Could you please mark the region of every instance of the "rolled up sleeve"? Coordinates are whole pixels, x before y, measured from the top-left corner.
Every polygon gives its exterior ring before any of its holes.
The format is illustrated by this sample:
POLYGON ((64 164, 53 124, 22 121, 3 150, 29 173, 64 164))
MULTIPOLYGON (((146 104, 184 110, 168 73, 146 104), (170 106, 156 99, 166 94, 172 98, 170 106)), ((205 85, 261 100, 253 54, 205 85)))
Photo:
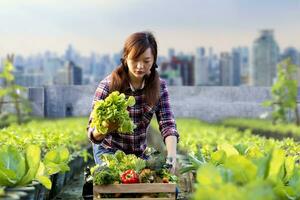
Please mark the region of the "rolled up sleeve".
POLYGON ((89 139, 92 143, 98 144, 102 142, 103 141, 97 141, 93 136, 93 134, 92 134, 95 129, 91 127, 90 126, 90 125, 92 121, 92 111, 94 107, 96 101, 103 100, 108 96, 109 92, 109 84, 106 78, 99 83, 99 84, 95 92, 91 108, 91 110, 87 127, 87 135, 89 139))
POLYGON ((165 81, 161 80, 161 95, 159 100, 157 109, 156 114, 157 121, 159 125, 159 129, 163 138, 164 143, 165 139, 169 136, 176 136, 177 138, 177 143, 179 140, 179 135, 173 113, 171 108, 168 90, 165 81))

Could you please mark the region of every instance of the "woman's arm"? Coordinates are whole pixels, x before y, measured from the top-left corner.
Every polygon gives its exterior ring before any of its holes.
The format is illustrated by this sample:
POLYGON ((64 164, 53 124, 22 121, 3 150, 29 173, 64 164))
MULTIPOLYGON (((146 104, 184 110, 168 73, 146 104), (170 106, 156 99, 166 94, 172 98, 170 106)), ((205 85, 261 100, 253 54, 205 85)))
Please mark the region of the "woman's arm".
POLYGON ((173 165, 173 172, 175 171, 176 155, 177 145, 179 137, 173 113, 171 109, 169 95, 166 85, 165 81, 161 80, 161 96, 159 100, 157 109, 156 113, 156 117, 158 122, 160 131, 166 145, 168 157, 167 162, 173 165))
POLYGON ((172 167, 171 172, 174 173, 175 171, 176 160, 177 148, 177 137, 175 136, 168 136, 168 138, 167 136, 165 140, 167 151, 167 161, 165 161, 169 164, 172 164, 172 167))

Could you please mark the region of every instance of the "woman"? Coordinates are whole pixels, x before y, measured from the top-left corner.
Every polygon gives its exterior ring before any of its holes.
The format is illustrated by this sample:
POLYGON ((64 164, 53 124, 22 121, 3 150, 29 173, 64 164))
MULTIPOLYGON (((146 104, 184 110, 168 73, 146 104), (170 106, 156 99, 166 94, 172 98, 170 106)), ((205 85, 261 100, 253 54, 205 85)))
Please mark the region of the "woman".
MULTIPOLYGON (((151 32, 138 32, 129 36, 125 43, 121 60, 121 65, 103 80, 100 83, 95 93, 93 104, 97 101, 106 98, 111 92, 116 91, 123 93, 127 96, 134 96, 136 100, 136 104, 132 107, 128 108, 129 114, 134 123, 137 127, 132 134, 118 134, 116 125, 112 124, 108 126, 109 133, 105 135, 97 132, 88 126, 88 137, 93 143, 94 158, 96 163, 101 163, 99 156, 104 153, 113 153, 117 150, 121 150, 128 154, 133 154, 143 158, 143 153, 146 147, 146 133, 150 122, 155 112, 159 125, 160 131, 167 149, 167 162, 173 165, 171 171, 174 172, 176 159, 176 149, 179 136, 173 115, 170 107, 169 96, 165 81, 161 80, 156 70, 157 50, 157 43, 151 32)), ((91 124, 91 116, 88 124, 91 124)))

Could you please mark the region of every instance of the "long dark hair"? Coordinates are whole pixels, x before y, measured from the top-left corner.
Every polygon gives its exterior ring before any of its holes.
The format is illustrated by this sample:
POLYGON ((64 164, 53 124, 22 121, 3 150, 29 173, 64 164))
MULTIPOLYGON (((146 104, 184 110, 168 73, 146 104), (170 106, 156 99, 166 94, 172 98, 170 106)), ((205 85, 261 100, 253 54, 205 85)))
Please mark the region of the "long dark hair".
POLYGON ((158 101, 160 96, 160 82, 158 73, 156 69, 157 67, 156 61, 157 59, 157 44, 155 38, 151 32, 138 32, 134 33, 127 38, 124 45, 122 58, 121 59, 121 63, 112 73, 112 80, 110 86, 110 91, 116 91, 124 92, 129 85, 129 81, 128 68, 126 61, 126 57, 127 58, 130 52, 132 52, 132 57, 133 59, 137 58, 144 53, 146 49, 150 48, 154 57, 154 61, 152 66, 150 75, 145 75, 145 81, 144 92, 146 101, 149 105, 153 107, 158 101))

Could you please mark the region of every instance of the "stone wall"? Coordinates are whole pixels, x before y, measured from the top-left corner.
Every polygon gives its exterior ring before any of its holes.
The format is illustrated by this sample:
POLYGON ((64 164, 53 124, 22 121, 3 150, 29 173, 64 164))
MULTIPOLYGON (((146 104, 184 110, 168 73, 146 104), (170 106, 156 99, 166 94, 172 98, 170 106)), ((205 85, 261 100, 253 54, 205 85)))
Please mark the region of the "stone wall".
MULTIPOLYGON (((270 88, 264 87, 208 87, 186 86, 170 86, 169 89, 171 103, 175 117, 195 117, 207 121, 214 121, 229 117, 258 117, 269 110, 261 106, 262 102, 270 98, 271 97, 270 88)), ((29 98, 32 103, 34 115, 50 117, 81 116, 88 116, 91 110, 91 105, 96 86, 86 85, 84 86, 51 86, 43 88, 29 88, 29 98)))

